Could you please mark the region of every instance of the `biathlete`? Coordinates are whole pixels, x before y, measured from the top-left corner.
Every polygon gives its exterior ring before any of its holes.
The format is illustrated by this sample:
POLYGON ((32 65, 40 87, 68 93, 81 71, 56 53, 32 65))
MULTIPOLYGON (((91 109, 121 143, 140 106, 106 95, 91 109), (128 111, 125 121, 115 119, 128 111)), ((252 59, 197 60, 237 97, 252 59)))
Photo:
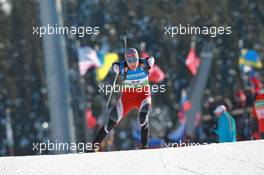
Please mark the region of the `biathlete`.
POLYGON ((125 61, 113 63, 112 68, 114 72, 120 76, 122 80, 121 89, 121 95, 119 99, 111 111, 105 124, 99 131, 97 135, 94 140, 93 144, 99 145, 106 136, 121 120, 123 118, 134 108, 135 108, 139 111, 138 118, 141 129, 141 143, 140 148, 144 149, 148 148, 149 128, 149 117, 151 110, 151 92, 148 77, 149 71, 154 64, 154 57, 144 58, 146 59, 139 58, 139 54, 135 48, 129 48, 125 55, 125 61))

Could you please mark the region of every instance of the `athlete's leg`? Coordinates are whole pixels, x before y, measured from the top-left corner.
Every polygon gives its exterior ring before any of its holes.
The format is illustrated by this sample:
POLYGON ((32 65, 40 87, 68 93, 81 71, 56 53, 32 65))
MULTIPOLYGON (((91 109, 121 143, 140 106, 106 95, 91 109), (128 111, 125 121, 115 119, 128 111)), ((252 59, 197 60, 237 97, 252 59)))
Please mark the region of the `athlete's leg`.
POLYGON ((98 144, 102 143, 101 142, 111 130, 115 127, 122 117, 123 113, 123 106, 122 99, 119 99, 116 104, 111 111, 111 112, 108 118, 105 123, 105 124, 99 131, 93 142, 93 145, 98 144))
POLYGON ((141 149, 148 148, 149 134, 149 117, 151 110, 151 102, 149 98, 148 98, 144 100, 143 100, 140 107, 139 112, 139 121, 141 129, 141 149))
POLYGON ((112 119, 116 116, 117 116, 116 108, 114 107, 111 112, 110 115, 109 119, 108 120, 105 124, 99 131, 96 137, 95 138, 93 143, 96 144, 100 144, 101 142, 112 129, 116 126, 117 122, 117 120, 112 119), (114 117, 111 117, 112 116, 114 117))

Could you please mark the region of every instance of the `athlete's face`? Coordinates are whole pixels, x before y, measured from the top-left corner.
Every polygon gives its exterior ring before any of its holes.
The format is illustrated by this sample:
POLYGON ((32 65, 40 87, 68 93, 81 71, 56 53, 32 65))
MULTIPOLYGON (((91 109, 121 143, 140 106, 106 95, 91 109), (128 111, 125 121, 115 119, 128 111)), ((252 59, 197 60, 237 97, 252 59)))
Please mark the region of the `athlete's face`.
POLYGON ((133 55, 132 53, 131 55, 127 55, 126 61, 129 68, 130 69, 132 70, 136 70, 139 64, 139 58, 137 54, 133 55))
POLYGON ((127 62, 127 64, 129 68, 129 69, 134 70, 136 70, 138 66, 139 62, 138 64, 138 61, 131 63, 127 62))

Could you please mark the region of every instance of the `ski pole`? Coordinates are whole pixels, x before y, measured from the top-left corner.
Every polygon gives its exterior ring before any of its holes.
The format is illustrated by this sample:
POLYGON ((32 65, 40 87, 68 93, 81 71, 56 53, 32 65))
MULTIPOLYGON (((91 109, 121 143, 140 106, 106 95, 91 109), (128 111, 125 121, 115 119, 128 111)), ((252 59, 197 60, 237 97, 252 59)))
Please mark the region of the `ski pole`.
POLYGON ((125 32, 122 36, 123 42, 124 40, 124 44, 125 52, 124 51, 125 55, 126 57, 127 47, 127 39, 126 34, 125 32))
MULTIPOLYGON (((118 73, 116 73, 114 81, 112 87, 110 94, 108 98, 108 99, 106 106, 105 111, 107 114, 107 110, 112 96, 113 90, 113 89, 115 86, 116 81, 118 76, 118 73)), ((126 33, 125 33, 122 35, 121 36, 124 41, 125 55, 126 57, 127 46, 126 33)))
POLYGON ((106 106, 105 111, 107 114, 107 110, 111 99, 112 95, 116 82, 118 75, 118 73, 116 73, 115 77, 111 90, 110 94, 108 98, 108 100, 106 106))

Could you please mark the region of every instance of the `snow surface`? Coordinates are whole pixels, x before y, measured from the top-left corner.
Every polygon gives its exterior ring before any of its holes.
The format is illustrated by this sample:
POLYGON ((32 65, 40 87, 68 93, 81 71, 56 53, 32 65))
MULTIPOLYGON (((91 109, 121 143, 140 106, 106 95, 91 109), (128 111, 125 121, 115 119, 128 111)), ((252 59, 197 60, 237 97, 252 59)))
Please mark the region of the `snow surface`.
POLYGON ((178 148, 170 148, 146 150, 123 151, 77 154, 54 155, 36 156, 6 157, 0 158, 0 174, 3 175, 9 174, 38 175, 38 174, 45 175, 80 175, 84 174, 95 175, 116 175, 120 174, 125 175, 146 175, 144 174, 171 175, 207 174, 234 175, 264 175, 264 140, 260 141, 251 141, 234 143, 216 144, 198 146, 194 146, 178 148))

